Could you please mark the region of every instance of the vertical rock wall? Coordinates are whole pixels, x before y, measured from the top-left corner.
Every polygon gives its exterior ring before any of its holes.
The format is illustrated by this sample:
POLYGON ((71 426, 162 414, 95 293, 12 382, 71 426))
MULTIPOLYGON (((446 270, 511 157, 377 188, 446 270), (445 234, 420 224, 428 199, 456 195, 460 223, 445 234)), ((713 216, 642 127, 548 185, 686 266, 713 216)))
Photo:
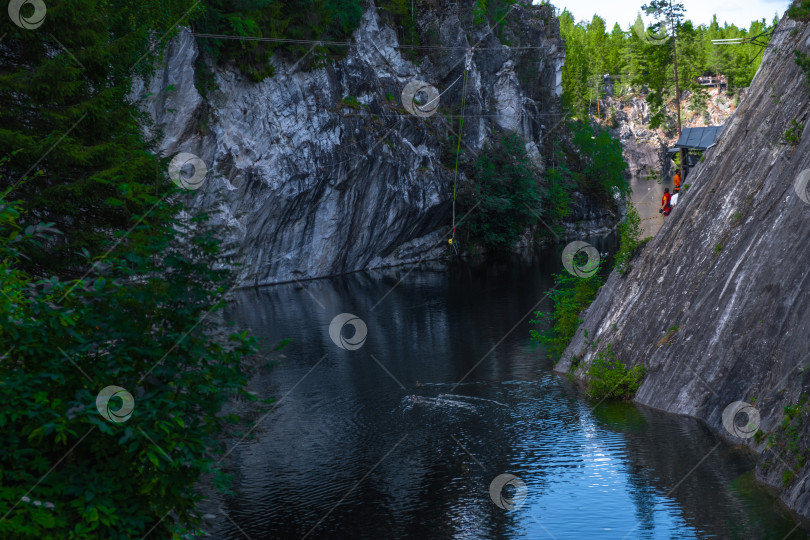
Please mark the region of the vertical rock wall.
POLYGON ((643 364, 650 370, 635 398, 636 402, 667 411, 697 417, 730 442, 746 445, 761 456, 756 477, 780 491, 781 500, 805 518, 810 518, 810 468, 797 456, 808 451, 810 436, 810 407, 792 420, 796 433, 786 433, 779 427, 786 418, 784 407, 798 404, 801 394, 810 394, 810 276, 806 262, 810 253, 810 192, 806 190, 810 174, 810 130, 804 129, 810 118, 810 83, 794 61, 794 49, 810 52, 810 24, 783 18, 747 95, 726 125, 716 144, 692 173, 690 186, 653 240, 638 255, 628 276, 612 273, 596 299, 584 315, 584 321, 556 369, 561 372, 571 371, 583 378, 597 354, 611 344, 617 359, 631 366, 643 364), (737 424, 724 424, 724 412, 736 401, 748 403, 750 415, 737 416, 737 424), (791 145, 783 140, 794 119, 800 124, 800 142, 791 145))
POLYGON ((385 25, 370 2, 344 59, 305 73, 296 66, 276 62, 276 75, 257 84, 246 79, 235 68, 212 68, 218 90, 203 98, 196 89, 194 68, 199 52, 193 36, 186 30, 167 47, 165 64, 148 84, 135 89, 135 96, 149 95, 141 102, 163 132, 161 151, 170 156, 185 151, 201 157, 210 172, 194 195, 194 206, 211 211, 227 235, 230 252, 243 265, 239 280, 246 286, 317 277, 444 256, 451 219, 452 163, 443 147, 458 128, 465 50, 476 44, 467 92, 463 139, 466 159, 472 159, 492 137, 503 131, 515 131, 525 138, 530 156, 540 164, 545 134, 560 122, 561 67, 564 60, 564 44, 551 6, 515 6, 496 32, 484 24, 473 24, 472 0, 416 13, 422 43, 439 43, 441 48, 426 49, 416 64, 408 59, 393 29, 385 25), (415 117, 402 106, 401 93, 411 80, 425 81, 442 92, 438 112, 426 118, 415 117))

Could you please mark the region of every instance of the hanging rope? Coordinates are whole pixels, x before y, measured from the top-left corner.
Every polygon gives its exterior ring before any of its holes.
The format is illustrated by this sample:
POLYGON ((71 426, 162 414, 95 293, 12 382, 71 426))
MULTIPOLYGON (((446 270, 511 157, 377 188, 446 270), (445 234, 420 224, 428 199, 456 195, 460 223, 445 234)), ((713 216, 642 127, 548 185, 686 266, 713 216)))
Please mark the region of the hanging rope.
POLYGON ((452 246, 455 253, 459 254, 455 237, 456 229, 456 201, 457 187, 458 167, 460 152, 461 139, 463 131, 464 115, 466 100, 466 91, 468 79, 468 74, 472 66, 472 55, 475 47, 471 49, 466 49, 466 55, 462 95, 462 100, 460 124, 460 128, 458 134, 457 152, 454 175, 452 212, 452 235, 449 242, 452 246))

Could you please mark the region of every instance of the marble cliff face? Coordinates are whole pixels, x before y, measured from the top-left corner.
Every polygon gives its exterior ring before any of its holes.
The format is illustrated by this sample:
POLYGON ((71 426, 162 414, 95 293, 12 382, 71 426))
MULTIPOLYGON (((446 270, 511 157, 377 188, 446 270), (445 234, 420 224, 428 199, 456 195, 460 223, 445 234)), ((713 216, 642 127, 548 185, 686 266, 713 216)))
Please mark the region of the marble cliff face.
MULTIPOLYGON (((515 6, 501 32, 489 32, 486 25, 473 25, 471 7, 462 2, 417 14, 417 27, 447 48, 428 51, 414 64, 399 46, 396 31, 382 23, 374 5, 368 6, 344 59, 307 72, 278 61, 275 76, 254 84, 233 68, 211 66, 218 90, 203 98, 195 86, 195 62, 200 54, 194 36, 186 29, 167 45, 163 63, 148 83, 141 82, 134 92, 160 131, 160 151, 169 156, 186 151, 202 158, 209 173, 193 197, 193 206, 209 211, 228 239, 229 252, 240 264, 240 284, 248 286, 311 278, 440 257, 447 252, 446 236, 451 224, 452 166, 442 162, 447 139, 459 128, 455 111, 460 110, 465 49, 477 43, 468 83, 463 141, 467 153, 479 152, 490 138, 506 131, 518 132, 527 142, 528 154, 542 167, 543 137, 560 121, 561 67, 564 61, 564 44, 550 6, 515 6), (402 90, 413 80, 425 81, 441 91, 439 110, 429 117, 414 116, 402 106, 402 90)), ((617 218, 576 198, 570 221, 602 226, 617 218)))
POLYGON ((585 315, 583 324, 555 369, 584 378, 594 358, 610 344, 618 360, 630 366, 643 364, 650 370, 634 400, 658 409, 700 418, 722 436, 735 443, 744 444, 760 455, 756 476, 779 491, 781 500, 805 518, 810 518, 810 469, 799 460, 788 444, 794 439, 806 453, 810 425, 804 411, 796 422, 797 434, 787 434, 779 428, 786 417, 783 407, 797 404, 803 394, 810 394, 810 348, 810 275, 806 265, 810 236, 810 131, 805 130, 797 144, 785 143, 785 134, 795 118, 802 129, 808 122, 810 91, 806 76, 794 61, 794 50, 809 51, 810 25, 782 18, 751 87, 712 148, 690 176, 689 187, 657 235, 632 262, 633 269, 623 277, 614 271, 585 315), (763 435, 733 433, 724 423, 724 410, 738 400, 749 404, 753 428, 761 430, 763 435))

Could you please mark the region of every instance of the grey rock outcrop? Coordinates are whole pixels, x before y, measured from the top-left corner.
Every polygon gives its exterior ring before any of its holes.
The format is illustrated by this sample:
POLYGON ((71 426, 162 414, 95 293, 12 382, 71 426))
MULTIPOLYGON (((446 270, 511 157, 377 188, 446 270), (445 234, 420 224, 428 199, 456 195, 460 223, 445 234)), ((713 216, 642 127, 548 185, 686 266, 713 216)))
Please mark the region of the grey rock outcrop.
MULTIPOLYGON (((669 104, 669 123, 671 127, 666 133, 663 129, 649 129, 650 112, 643 94, 629 93, 622 95, 615 95, 615 85, 610 84, 607 97, 600 101, 602 109, 615 118, 615 126, 611 133, 622 142, 624 156, 629 166, 628 173, 633 176, 648 177, 670 177, 675 171, 666 150, 677 142, 677 113, 673 104, 669 104)), ((705 104, 706 108, 705 113, 699 114, 692 110, 692 97, 688 91, 682 93, 681 99, 682 119, 682 127, 699 127, 723 125, 730 117, 736 108, 733 100, 724 91, 717 89, 710 89, 705 104)), ((747 88, 736 89, 736 99, 744 98, 747 88)))
POLYGON ((797 145, 786 144, 783 136, 795 118, 803 128, 809 120, 810 90, 804 72, 794 63, 794 48, 806 52, 810 46, 810 24, 782 19, 747 95, 726 125, 719 139, 692 173, 691 185, 654 239, 650 241, 632 263, 632 269, 624 278, 614 271, 584 316, 584 321, 555 369, 560 372, 571 371, 583 380, 592 361, 610 344, 618 360, 630 366, 645 365, 649 371, 634 400, 658 409, 699 418, 723 438, 748 447, 760 456, 756 478, 778 490, 782 501, 804 519, 810 519, 810 467, 804 464, 810 438, 807 405, 791 421, 796 431, 789 434, 779 427, 786 418, 784 407, 796 405, 802 394, 810 394, 810 359, 807 336, 810 332, 810 275, 804 262, 810 245, 810 199, 806 190, 810 172, 810 130, 805 130, 797 145), (738 415, 736 424, 723 424, 724 411, 737 400, 753 406, 760 415, 738 415), (754 437, 757 427, 763 434, 754 437))
POLYGON ((458 128, 465 50, 476 44, 468 85, 463 136, 464 159, 472 159, 497 132, 516 131, 526 140, 528 153, 541 167, 545 135, 560 122, 561 67, 564 60, 564 44, 551 6, 514 6, 497 33, 472 22, 472 3, 461 2, 417 13, 417 23, 424 44, 437 37, 443 47, 428 51, 416 65, 403 51, 394 30, 382 23, 373 4, 369 3, 344 59, 308 72, 274 59, 276 75, 259 83, 250 82, 235 69, 210 66, 218 91, 204 98, 195 87, 195 66, 199 53, 194 36, 186 29, 167 46, 164 64, 150 81, 133 91, 163 134, 160 150, 167 156, 186 151, 202 158, 209 172, 204 184, 194 193, 193 206, 209 211, 226 236, 228 253, 240 264, 240 284, 250 286, 317 277, 441 257, 448 253, 453 176, 447 141, 458 128), (439 111, 427 118, 413 116, 401 104, 402 89, 412 80, 426 81, 441 92, 439 111))

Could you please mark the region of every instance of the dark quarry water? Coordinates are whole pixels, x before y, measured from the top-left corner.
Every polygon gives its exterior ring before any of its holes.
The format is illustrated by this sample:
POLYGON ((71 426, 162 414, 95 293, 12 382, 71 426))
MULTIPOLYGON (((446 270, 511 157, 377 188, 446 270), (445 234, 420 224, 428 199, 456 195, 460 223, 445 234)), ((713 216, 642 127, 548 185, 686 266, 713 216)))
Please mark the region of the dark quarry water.
MULTIPOLYGON (((553 373, 543 349, 529 339, 531 311, 552 307, 545 295, 553 284, 552 273, 561 271, 561 247, 525 257, 450 266, 426 264, 242 291, 228 308, 228 317, 266 339, 265 349, 278 365, 253 377, 251 389, 276 401, 270 414, 258 417, 253 439, 239 443, 228 458, 234 493, 215 502, 222 512, 208 522, 211 537, 230 539, 343 538, 352 539, 427 538, 676 539, 692 538, 755 539, 807 538, 768 493, 753 483, 752 458, 726 445, 696 421, 622 403, 590 403, 569 380, 553 373), (353 314, 366 325, 366 340, 360 343, 349 322, 330 337, 330 323, 341 313, 353 314), (285 337, 292 340, 279 356, 268 351, 285 337), (509 480, 518 477, 492 496, 490 484, 509 480)), ((601 251, 611 251, 611 243, 590 239, 601 251)))

